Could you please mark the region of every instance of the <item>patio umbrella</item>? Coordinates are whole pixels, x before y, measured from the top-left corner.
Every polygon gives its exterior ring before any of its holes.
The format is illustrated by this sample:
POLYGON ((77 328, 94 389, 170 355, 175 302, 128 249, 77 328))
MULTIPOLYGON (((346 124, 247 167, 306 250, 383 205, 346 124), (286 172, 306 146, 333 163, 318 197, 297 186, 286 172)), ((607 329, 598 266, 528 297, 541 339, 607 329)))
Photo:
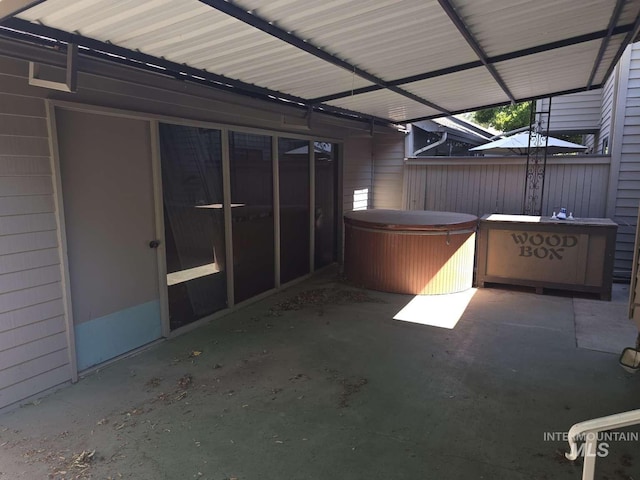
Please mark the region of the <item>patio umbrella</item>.
MULTIPOLYGON (((511 155, 515 154, 520 155, 526 155, 529 142, 529 132, 523 132, 469 149, 469 151, 493 154, 511 155)), ((547 154, 570 153, 581 153, 587 150, 586 146, 566 141, 553 137, 549 136, 547 146, 547 154)), ((547 141, 547 137, 537 133, 531 138, 531 148, 544 148, 547 141)))

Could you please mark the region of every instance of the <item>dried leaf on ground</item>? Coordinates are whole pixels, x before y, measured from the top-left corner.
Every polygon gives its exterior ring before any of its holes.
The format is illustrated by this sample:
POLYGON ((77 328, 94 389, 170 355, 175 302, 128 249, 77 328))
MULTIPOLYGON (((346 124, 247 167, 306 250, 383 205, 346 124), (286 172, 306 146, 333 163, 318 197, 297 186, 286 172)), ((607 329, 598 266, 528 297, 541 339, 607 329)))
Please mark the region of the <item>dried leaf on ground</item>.
POLYGON ((88 468, 93 460, 95 454, 95 450, 90 451, 83 451, 79 454, 75 455, 71 464, 71 467, 75 468, 82 469, 88 468))
POLYGON ((191 374, 185 374, 185 375, 181 377, 178 381, 178 388, 182 390, 186 390, 192 384, 193 378, 191 374))
POLYGON ((186 397, 187 393, 188 392, 184 391, 183 392, 179 394, 176 398, 176 400, 179 400, 177 401, 184 399, 186 397))

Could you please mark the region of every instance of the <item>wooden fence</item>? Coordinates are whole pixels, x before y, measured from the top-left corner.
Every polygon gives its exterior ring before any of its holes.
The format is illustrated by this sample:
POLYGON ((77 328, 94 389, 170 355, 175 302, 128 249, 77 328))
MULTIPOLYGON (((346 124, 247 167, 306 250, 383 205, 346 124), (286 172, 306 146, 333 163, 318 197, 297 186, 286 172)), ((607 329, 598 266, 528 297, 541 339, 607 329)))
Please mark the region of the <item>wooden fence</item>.
MULTIPOLYGON (((489 213, 520 214, 523 210, 526 164, 526 157, 411 157, 405 163, 403 186, 403 208, 413 210, 432 210, 468 213, 480 216, 489 213)), ((577 156, 549 157, 547 163, 541 214, 550 215, 564 206, 577 217, 605 217, 610 164, 610 156, 577 156)))

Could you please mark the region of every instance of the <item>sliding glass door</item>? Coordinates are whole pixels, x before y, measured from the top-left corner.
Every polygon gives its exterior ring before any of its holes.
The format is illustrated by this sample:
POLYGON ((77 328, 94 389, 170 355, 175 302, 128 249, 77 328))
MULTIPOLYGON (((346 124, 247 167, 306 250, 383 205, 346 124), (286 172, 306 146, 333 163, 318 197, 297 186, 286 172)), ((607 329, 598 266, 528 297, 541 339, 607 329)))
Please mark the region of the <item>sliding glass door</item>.
POLYGON ((279 172, 280 230, 280 280, 283 284, 310 273, 310 168, 309 141, 305 140, 280 138, 278 144, 279 172))
POLYGON ((166 255, 169 325, 171 330, 184 326, 228 307, 230 302, 237 304, 276 287, 301 277, 336 260, 337 184, 337 144, 258 134, 161 123, 158 128, 162 177, 164 228, 164 246, 166 255), (226 258, 226 250, 230 250, 231 258, 226 258))
POLYGON ((270 136, 236 132, 229 132, 229 149, 233 251, 234 295, 235 304, 275 287, 273 188, 272 140, 270 136))
POLYGON ((223 197, 221 132, 217 130, 166 124, 159 124, 164 210, 165 241, 170 329, 176 329, 227 307, 227 297, 223 197))
POLYGON ((322 142, 314 142, 315 164, 315 242, 314 265, 316 269, 326 266, 336 261, 337 257, 337 251, 336 222, 338 221, 336 196, 337 174, 337 144, 322 142))

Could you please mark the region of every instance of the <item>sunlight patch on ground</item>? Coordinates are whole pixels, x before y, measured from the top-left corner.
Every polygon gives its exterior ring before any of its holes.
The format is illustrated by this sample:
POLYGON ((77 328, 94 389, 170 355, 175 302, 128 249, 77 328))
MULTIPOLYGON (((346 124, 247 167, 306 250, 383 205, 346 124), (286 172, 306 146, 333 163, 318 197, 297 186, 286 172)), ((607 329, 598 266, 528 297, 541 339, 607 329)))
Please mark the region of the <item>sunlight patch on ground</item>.
POLYGON ((459 321, 477 290, 478 289, 472 288, 465 291, 457 293, 442 295, 417 295, 399 312, 393 318, 396 320, 404 321, 443 328, 453 329, 459 321))

